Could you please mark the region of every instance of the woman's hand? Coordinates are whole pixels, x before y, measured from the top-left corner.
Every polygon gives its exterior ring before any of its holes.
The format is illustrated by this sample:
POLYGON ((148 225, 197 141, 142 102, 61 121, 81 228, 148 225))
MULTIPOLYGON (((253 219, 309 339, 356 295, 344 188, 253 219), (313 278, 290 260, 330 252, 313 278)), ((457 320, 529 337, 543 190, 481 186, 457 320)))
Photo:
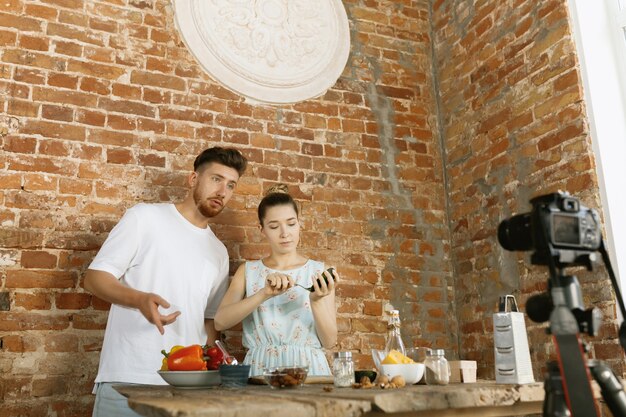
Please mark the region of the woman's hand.
POLYGON ((285 274, 279 273, 270 273, 266 278, 266 284, 264 288, 264 292, 267 296, 272 297, 283 293, 294 286, 293 278, 285 274))
POLYGON ((313 278, 313 286, 314 290, 310 296, 311 301, 317 301, 329 295, 334 292, 335 286, 335 281, 337 278, 337 271, 333 267, 333 272, 332 274, 327 270, 320 274, 316 274, 313 278))

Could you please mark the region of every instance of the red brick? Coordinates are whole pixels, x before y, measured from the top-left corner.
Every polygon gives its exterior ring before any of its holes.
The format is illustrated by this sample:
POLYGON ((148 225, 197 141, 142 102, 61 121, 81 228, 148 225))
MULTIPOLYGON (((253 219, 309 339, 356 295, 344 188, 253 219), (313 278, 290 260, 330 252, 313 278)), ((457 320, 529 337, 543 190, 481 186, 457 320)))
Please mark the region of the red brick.
POLYGON ((21 258, 21 265, 25 268, 41 268, 48 269, 55 268, 57 264, 57 256, 51 253, 43 251, 23 251, 21 258))
POLYGON ((64 376, 49 376, 42 379, 34 379, 32 387, 32 396, 36 398, 37 397, 43 397, 60 396, 68 393, 68 378, 64 376))
POLYGON ((99 78, 111 80, 118 79, 126 71, 122 68, 117 66, 101 64, 101 63, 86 62, 70 59, 68 65, 68 71, 75 72, 96 78, 99 78))
MULTIPOLYGON (((30 397, 31 393, 31 377, 18 375, 10 378, 4 378, 1 380, 3 387, 3 396, 7 404, 3 401, 3 413, 4 409, 12 406, 15 407, 16 414, 8 413, 5 415, 8 417, 26 415, 30 416, 33 411, 32 406, 28 407, 20 406, 14 406, 11 403, 16 400, 23 400, 18 403, 22 403, 30 397), (18 414, 16 413, 26 413, 24 414, 18 414)), ((46 414, 40 414, 41 417, 46 414)))
POLYGON ((154 118, 156 113, 155 108, 140 102, 136 102, 125 100, 113 100, 106 98, 100 98, 98 102, 98 106, 100 109, 127 114, 127 113, 136 114, 136 115, 154 118))
POLYGON ((25 153, 34 153, 37 145, 37 141, 31 137, 7 136, 4 142, 4 150, 8 152, 25 153))
POLYGON ((32 310, 50 310, 51 304, 48 294, 42 293, 28 294, 30 293, 15 293, 15 307, 19 309, 32 310))
POLYGON ((83 311, 73 315, 73 326, 75 329, 88 330, 104 330, 106 326, 106 317, 99 314, 91 314, 83 311))
POLYGON ((45 84, 45 77, 46 77, 45 73, 36 69, 28 68, 16 68, 14 78, 15 81, 28 83, 29 84, 45 84))
POLYGON ((59 140, 41 139, 39 142, 39 150, 40 154, 45 155, 50 155, 68 157, 70 156, 70 146, 69 142, 59 140))
POLYGON ((48 85, 52 86, 65 88, 70 89, 76 89, 78 82, 78 77, 71 75, 60 73, 50 73, 48 76, 48 85))
POLYGON ((21 48, 40 51, 48 51, 49 47, 49 43, 48 39, 41 37, 25 35, 21 35, 19 41, 19 45, 21 48))
POLYGON ((90 5, 89 9, 94 15, 99 16, 105 16, 117 21, 137 23, 141 23, 143 14, 138 11, 126 8, 118 7, 113 6, 115 5, 109 5, 102 3, 104 4, 98 4, 90 5))
POLYGON ((123 164, 127 164, 134 163, 135 159, 131 151, 127 149, 119 148, 114 149, 107 149, 107 163, 123 164))
POLYGON ((117 83, 112 83, 112 94, 119 97, 134 100, 141 100, 141 89, 140 87, 123 84, 117 83))
MULTIPOLYGON (((49 7, 45 5, 35 4, 25 4, 25 15, 32 17, 37 17, 42 18, 49 21, 55 21, 58 15, 58 11, 55 8, 49 7)), ((15 1, 17 0, 10 0, 15 1)))
POLYGON ((161 119, 185 120, 204 124, 211 124, 213 120, 213 116, 211 113, 200 110, 180 110, 164 107, 159 110, 159 114, 161 119))
POLYGON ((13 99, 8 102, 7 113, 13 115, 20 116, 33 117, 37 117, 39 110, 39 105, 33 102, 13 99))
POLYGON ((115 63, 115 57, 114 50, 107 48, 98 47, 92 46, 85 46, 83 50, 83 57, 88 60, 93 61, 107 63, 115 63))
POLYGON ((38 350, 41 343, 37 337, 26 335, 22 336, 14 335, 3 335, 2 340, 3 349, 7 352, 16 352, 20 353, 25 352, 33 352, 38 350))
POLYGON ((577 87, 579 84, 579 80, 578 73, 575 69, 561 76, 554 81, 554 91, 562 91, 568 89, 572 87, 577 87))
POLYGON ((85 139, 85 129, 81 127, 67 124, 45 121, 40 121, 30 120, 23 125, 22 133, 29 134, 40 134, 46 137, 59 138, 81 141, 85 139))
POLYGON ((70 288, 75 286, 77 277, 75 273, 62 271, 46 271, 16 270, 8 270, 6 273, 6 288, 70 288))
POLYGON ((135 130, 136 126, 136 120, 122 116, 111 114, 107 116, 107 126, 113 129, 118 130, 135 130))
POLYGON ((0 331, 15 331, 38 330, 44 330, 48 331, 53 330, 61 330, 69 327, 69 318, 67 315, 57 314, 51 314, 50 312, 42 313, 31 312, 27 313, 19 312, 0 312, 0 331))
POLYGON ((4 13, 0 13, 0 27, 13 28, 26 32, 40 32, 41 28, 41 22, 36 19, 31 18, 23 16, 17 16, 13 14, 4 13))
POLYGON ((105 114, 100 112, 81 109, 76 110, 76 120, 78 123, 91 125, 94 126, 98 126, 103 127, 105 123, 106 119, 105 114))
POLYGON ((61 178, 59 181, 59 192, 62 194, 72 194, 88 196, 92 193, 92 185, 91 181, 80 180, 71 178, 61 178))
POLYGON ((142 118, 137 118, 137 129, 140 131, 153 132, 159 134, 164 133, 165 129, 165 125, 163 122, 150 119, 142 118))
MULTIPOLYGON (((103 35, 87 31, 67 25, 50 22, 47 27, 47 35, 57 37, 64 38, 73 41, 78 41, 95 45, 104 46, 106 38, 103 35)), ((81 4, 80 8, 82 8, 81 4)))
POLYGON ((79 44, 73 42, 63 41, 55 41, 55 52, 62 55, 66 55, 71 56, 78 57, 82 56, 83 47, 79 44))
POLYGON ((159 155, 153 154, 146 154, 142 155, 139 155, 138 160, 139 164, 143 166, 147 166, 160 167, 164 168, 166 161, 164 157, 159 155))
POLYGON ((64 61, 60 59, 44 54, 36 52, 17 49, 7 49, 4 50, 2 57, 4 62, 17 64, 26 66, 37 67, 47 69, 56 69, 64 65, 64 61))
POLYGON ((0 30, 0 46, 14 46, 16 45, 17 35, 15 32, 0 30))
POLYGON ((115 34, 118 32, 118 24, 116 21, 107 19, 100 19, 96 17, 90 17, 89 22, 89 26, 91 29, 103 31, 115 34))
POLYGON ((580 125, 570 125, 554 133, 544 137, 538 142, 538 150, 542 152, 560 144, 583 133, 583 127, 580 125))
POLYGON ((83 107, 95 107, 97 102, 96 96, 79 92, 71 91, 61 91, 54 89, 43 87, 35 87, 33 90, 33 100, 47 102, 71 104, 83 107))
POLYGON ((172 99, 172 95, 171 92, 143 87, 143 100, 152 103, 159 104, 163 104, 170 103, 172 99))
POLYGON ((50 105, 43 105, 41 114, 43 118, 53 120, 69 122, 73 121, 73 110, 70 108, 60 106, 50 105))
POLYGON ((186 84, 185 80, 179 77, 172 76, 141 71, 133 71, 131 74, 131 83, 135 84, 144 85, 168 89, 172 89, 182 91, 186 90, 186 84))
POLYGON ((215 118, 215 122, 220 126, 229 128, 240 129, 249 131, 254 132, 261 132, 263 125, 253 119, 240 117, 231 116, 224 114, 220 114, 215 118))
POLYGON ((79 310, 84 309, 90 306, 92 297, 90 294, 84 293, 62 293, 56 295, 55 300, 55 304, 58 309, 66 310, 64 309, 79 310))

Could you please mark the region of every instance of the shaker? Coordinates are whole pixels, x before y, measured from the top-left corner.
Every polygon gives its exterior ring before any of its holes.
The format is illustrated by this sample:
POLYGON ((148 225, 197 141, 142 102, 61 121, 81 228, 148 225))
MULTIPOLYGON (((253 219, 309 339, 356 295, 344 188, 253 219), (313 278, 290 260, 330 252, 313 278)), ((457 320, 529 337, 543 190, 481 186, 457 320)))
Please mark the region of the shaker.
POLYGON ((445 351, 442 349, 433 349, 429 355, 426 358, 424 363, 425 367, 425 381, 427 385, 446 385, 449 383, 450 371, 448 362, 444 355, 445 351))
POLYGON ((354 364, 352 360, 352 352, 337 352, 335 355, 333 364, 334 384, 337 387, 351 387, 355 383, 354 364))

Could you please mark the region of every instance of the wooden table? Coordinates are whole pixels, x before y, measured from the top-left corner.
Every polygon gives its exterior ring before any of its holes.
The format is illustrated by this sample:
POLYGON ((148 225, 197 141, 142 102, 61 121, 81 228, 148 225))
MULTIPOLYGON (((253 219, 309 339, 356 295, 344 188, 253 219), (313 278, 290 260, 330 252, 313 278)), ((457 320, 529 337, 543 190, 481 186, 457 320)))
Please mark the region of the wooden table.
POLYGON ((248 385, 244 388, 223 388, 219 386, 196 390, 177 389, 169 386, 116 385, 114 388, 128 398, 130 407, 141 415, 148 417, 238 417, 246 416, 265 417, 366 417, 471 416, 489 417, 541 414, 544 395, 542 383, 522 385, 505 385, 492 382, 478 382, 471 384, 453 384, 446 386, 435 386, 417 385, 391 390, 372 389, 334 388, 328 393, 324 388, 329 389, 332 385, 306 385, 297 389, 274 390, 267 386, 248 385))

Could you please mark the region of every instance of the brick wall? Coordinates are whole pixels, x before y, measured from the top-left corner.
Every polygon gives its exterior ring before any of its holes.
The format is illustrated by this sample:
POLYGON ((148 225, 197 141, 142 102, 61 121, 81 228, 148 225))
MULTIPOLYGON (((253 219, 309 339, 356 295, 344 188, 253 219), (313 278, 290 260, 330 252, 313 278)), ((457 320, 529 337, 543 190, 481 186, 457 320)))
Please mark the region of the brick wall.
MULTIPOLYGON (((86 1, 80 0, 1 0, 0 21, 0 234, 0 335, 2 342, 0 361, 0 416, 89 415, 93 399, 90 393, 96 370, 108 305, 82 291, 82 274, 114 224, 126 209, 138 202, 176 201, 186 194, 184 179, 197 152, 215 143, 238 145, 252 163, 228 209, 213 222, 217 234, 225 241, 233 260, 233 270, 242 260, 261 257, 265 250, 256 226, 256 207, 265 188, 277 181, 287 182, 302 205, 304 252, 338 266, 344 282, 339 286, 339 348, 356 352, 360 366, 371 366, 370 348, 382 348, 386 329, 384 311, 391 304, 401 310, 408 344, 439 346, 456 353, 454 295, 442 165, 434 89, 428 1, 345 1, 351 25, 352 49, 346 70, 336 85, 322 97, 290 106, 253 105, 217 84, 195 62, 176 32, 169 0, 86 1)), ((228 333, 228 342, 236 350, 240 343, 237 330, 228 333)))
MULTIPOLYGON (((404 340, 411 345, 444 347, 450 356, 480 360, 480 376, 492 376, 491 314, 499 292, 513 292, 522 300, 545 287, 546 271, 527 267, 523 255, 501 252, 493 236, 499 219, 526 209, 530 195, 562 187, 581 196, 588 205, 598 207, 599 201, 575 55, 563 0, 545 2, 489 0, 473 6, 469 2, 344 0, 351 24, 352 48, 346 70, 335 86, 322 97, 290 106, 265 106, 250 103, 217 84, 198 66, 176 33, 169 0, 0 0, 0 275, 0 416, 89 416, 93 399, 89 393, 96 370, 108 305, 81 290, 83 273, 107 234, 126 209, 138 202, 177 201, 186 194, 184 179, 197 152, 215 143, 238 145, 252 162, 227 210, 212 225, 229 248, 233 270, 242 260, 261 257, 265 250, 256 226, 256 207, 265 188, 277 181, 287 182, 302 205, 304 252, 338 266, 343 279, 338 289, 339 348, 354 351, 361 366, 370 366, 369 349, 383 347, 385 330, 384 311, 390 304, 402 310, 404 340)), ((585 273, 583 290, 588 301, 598 302, 609 317, 615 317, 604 277, 585 273)), ((538 326, 530 326, 535 365, 544 361, 551 349, 538 326)), ((617 357, 614 323, 602 336, 611 340, 593 345, 598 356, 617 357)), ((238 330, 227 332, 228 344, 238 350, 238 330)))
MULTIPOLYGON (((569 191, 589 207, 601 208, 591 141, 584 108, 580 70, 568 17, 567 2, 563 0, 537 2, 528 0, 467 2, 435 0, 433 4, 433 26, 441 110, 450 211, 451 243, 460 336, 460 356, 479 361, 479 375, 493 378, 492 317, 499 294, 514 294, 522 305, 530 295, 546 290, 549 269, 530 265, 528 253, 505 252, 496 241, 496 228, 501 220, 513 214, 530 211, 530 197, 560 190, 569 191)), ((597 306, 604 313, 604 326, 599 336, 591 341, 591 355, 608 361, 620 376, 625 370, 621 349, 616 340, 617 328, 614 299, 606 271, 600 267, 593 272, 577 271, 586 307, 597 306)), ((527 321, 535 378, 542 379, 545 362, 555 353, 543 327, 527 321)))

